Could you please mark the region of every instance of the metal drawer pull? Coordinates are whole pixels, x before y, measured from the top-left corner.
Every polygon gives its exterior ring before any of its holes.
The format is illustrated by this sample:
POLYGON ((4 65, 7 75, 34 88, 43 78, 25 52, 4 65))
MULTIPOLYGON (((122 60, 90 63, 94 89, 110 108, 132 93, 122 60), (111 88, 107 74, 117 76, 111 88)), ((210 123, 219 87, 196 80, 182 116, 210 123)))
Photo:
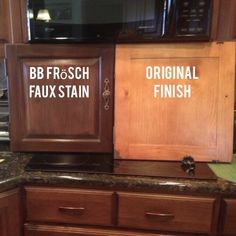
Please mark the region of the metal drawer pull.
POLYGON ((77 208, 73 207, 59 207, 58 210, 63 213, 67 213, 73 215, 80 215, 84 213, 85 209, 86 208, 80 207, 77 208))
POLYGON ((146 217, 155 218, 159 218, 171 220, 175 218, 174 214, 166 213, 167 214, 163 213, 159 213, 147 212, 145 213, 146 217))

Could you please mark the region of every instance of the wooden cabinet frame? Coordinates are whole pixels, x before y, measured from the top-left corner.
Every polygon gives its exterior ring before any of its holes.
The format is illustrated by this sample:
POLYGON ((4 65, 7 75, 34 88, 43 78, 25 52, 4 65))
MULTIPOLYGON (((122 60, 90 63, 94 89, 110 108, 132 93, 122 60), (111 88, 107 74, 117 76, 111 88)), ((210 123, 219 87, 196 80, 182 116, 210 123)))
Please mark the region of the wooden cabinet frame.
POLYGON ((116 56, 115 117, 115 150, 116 158, 131 159, 172 160, 181 160, 184 156, 191 155, 198 161, 216 161, 229 162, 232 158, 233 128, 233 117, 235 66, 235 43, 227 43, 223 44, 211 43, 201 43, 197 44, 171 44, 137 45, 117 45, 116 56), (198 95, 193 98, 191 106, 186 100, 171 99, 173 101, 157 100, 153 99, 150 82, 146 82, 145 75, 145 65, 149 63, 160 64, 165 63, 180 64, 185 61, 186 64, 198 64, 199 72, 204 79, 198 79, 202 90, 199 90, 197 85, 194 93, 198 95), (175 132, 175 136, 171 136, 173 132, 177 127, 181 127, 181 130, 175 132), (202 115, 207 115, 207 123, 202 119, 202 115), (198 106, 199 98, 204 109, 198 106), (186 106, 183 107, 183 103, 187 105, 189 110, 185 113, 186 106), (169 120, 169 125, 165 123, 164 117, 169 120), (194 122, 198 120, 199 128, 194 122), (216 88, 210 89, 211 84, 216 88), (166 141, 165 136, 171 138, 166 141), (196 137, 197 133, 201 135, 196 137), (180 142, 178 137, 182 138, 180 142), (177 113, 178 117, 175 122, 177 113), (143 95, 147 92, 147 96, 143 95), (192 115, 196 113, 200 115, 192 115), (208 63, 211 68, 208 68, 208 63), (185 123, 181 121, 184 119, 185 123), (186 139, 183 138, 185 134, 186 139))

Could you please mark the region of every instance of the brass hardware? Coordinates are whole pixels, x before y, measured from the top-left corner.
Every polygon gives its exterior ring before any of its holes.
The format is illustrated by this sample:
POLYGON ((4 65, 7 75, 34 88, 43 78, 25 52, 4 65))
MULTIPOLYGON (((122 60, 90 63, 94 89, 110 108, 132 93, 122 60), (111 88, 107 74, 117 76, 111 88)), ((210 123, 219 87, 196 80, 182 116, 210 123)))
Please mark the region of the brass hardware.
POLYGON ((170 220, 174 219, 174 215, 170 213, 157 213, 151 212, 147 212, 144 214, 148 217, 153 218, 158 218, 163 219, 170 220))
POLYGON ((63 213, 66 213, 74 215, 80 215, 84 213, 85 209, 86 208, 81 207, 75 208, 77 207, 59 207, 58 210, 63 213))
POLYGON ((109 110, 110 106, 109 105, 111 93, 110 90, 110 82, 108 78, 105 78, 104 83, 104 90, 102 94, 104 101, 104 108, 105 110, 109 110))

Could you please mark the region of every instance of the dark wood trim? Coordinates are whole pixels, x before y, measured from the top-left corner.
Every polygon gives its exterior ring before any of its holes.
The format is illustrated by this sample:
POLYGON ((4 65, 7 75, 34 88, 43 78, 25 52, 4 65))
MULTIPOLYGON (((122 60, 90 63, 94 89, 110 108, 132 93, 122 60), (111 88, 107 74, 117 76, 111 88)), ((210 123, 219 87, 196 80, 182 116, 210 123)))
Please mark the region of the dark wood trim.
MULTIPOLYGON (((115 228, 104 228, 90 227, 82 226, 78 227, 70 226, 65 227, 63 226, 54 225, 32 224, 29 223, 25 224, 25 236, 41 236, 45 234, 45 235, 50 236, 86 236, 84 235, 91 236, 98 236, 96 235, 103 236, 163 236, 163 232, 158 232, 138 230, 119 229, 115 228)), ((196 234, 174 233, 165 233, 166 236, 196 236, 196 234)))
POLYGON ((0 233, 2 232, 1 228, 2 226, 4 227, 3 232, 3 236, 20 236, 22 235, 22 231, 23 223, 21 217, 21 206, 20 193, 20 189, 18 188, 6 192, 0 193, 0 233))
POLYGON ((21 24, 22 26, 21 17, 21 10, 20 1, 10 0, 9 0, 10 12, 10 16, 11 34, 11 42, 14 43, 21 43, 22 41, 22 33, 21 24))
POLYGON ((0 15, 2 23, 1 22, 1 27, 3 27, 3 31, 1 28, 3 35, 0 35, 0 42, 3 43, 18 43, 22 42, 21 22, 21 16, 20 3, 19 1, 11 0, 1 0, 1 6, 3 9, 2 15, 0 15))
POLYGON ((22 20, 21 25, 22 33, 23 37, 22 41, 25 43, 29 42, 28 41, 28 36, 27 23, 28 25, 27 20, 27 1, 25 0, 20 0, 21 16, 21 22, 22 20))
POLYGON ((4 44, 0 44, 0 58, 4 58, 5 57, 4 48, 4 44))
POLYGON ((211 38, 212 40, 216 40, 217 36, 218 22, 219 18, 219 14, 220 0, 214 0, 213 3, 213 12, 212 19, 211 34, 211 38))
POLYGON ((225 41, 236 40, 236 1, 234 0, 221 0, 220 3, 219 19, 217 36, 217 40, 220 41, 225 41))
POLYGON ((220 194, 218 194, 215 199, 214 206, 213 214, 212 225, 211 233, 210 235, 214 236, 218 234, 219 231, 220 219, 221 202, 221 198, 220 194))
MULTIPOLYGON (((95 45, 40 45, 16 44, 7 46, 7 52, 9 79, 10 109, 11 115, 10 119, 11 125, 11 143, 12 151, 47 152, 87 152, 112 153, 113 149, 112 139, 113 117, 113 97, 114 91, 113 86, 114 69, 113 65, 114 55, 114 45, 109 44, 95 45), (44 63, 54 63, 57 59, 61 62, 57 65, 62 66, 62 59, 66 67, 68 63, 76 63, 76 60, 80 60, 80 63, 85 63, 96 60, 91 66, 95 72, 90 83, 94 88, 94 93, 89 108, 91 111, 90 124, 84 118, 79 121, 75 119, 69 123, 66 131, 62 130, 59 135, 57 130, 61 127, 60 121, 54 124, 58 127, 54 126, 52 135, 39 131, 41 124, 41 129, 45 131, 44 123, 36 121, 39 116, 35 111, 31 110, 31 117, 27 111, 29 103, 26 92, 28 80, 25 79, 22 66, 23 61, 28 60, 27 64, 33 63, 36 58, 39 66, 44 63), (107 77, 110 81, 110 92, 111 94, 109 102, 110 108, 105 111, 103 98, 104 84, 107 77), (81 127, 83 126, 90 127, 92 123, 93 127, 89 132, 90 136, 86 136, 86 132, 81 127), (27 118, 33 127, 38 127, 36 132, 32 129, 28 129, 27 118), (77 127, 76 134, 73 130, 73 125, 77 127)), ((77 117, 83 117, 78 105, 85 107, 84 103, 74 100, 70 102, 71 109, 67 112, 72 112, 73 108, 78 107, 73 111, 77 117)), ((60 103, 64 105, 54 107, 56 113, 64 112, 67 101, 60 103)), ((44 101, 44 109, 52 109, 52 102, 48 103, 47 107, 44 101)), ((62 122, 67 122, 63 117, 62 122)), ((40 114, 39 108, 37 111, 40 114)))

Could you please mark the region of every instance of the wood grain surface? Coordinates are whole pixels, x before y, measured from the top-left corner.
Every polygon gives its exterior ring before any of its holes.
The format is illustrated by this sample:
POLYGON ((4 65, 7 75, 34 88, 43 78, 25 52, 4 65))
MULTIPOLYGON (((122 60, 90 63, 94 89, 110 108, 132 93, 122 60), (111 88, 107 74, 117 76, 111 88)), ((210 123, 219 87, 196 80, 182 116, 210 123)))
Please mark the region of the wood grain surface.
POLYGON ((235 62, 235 43, 226 43, 222 44, 210 43, 194 44, 130 45, 121 45, 117 46, 116 54, 115 113, 115 148, 116 158, 131 159, 172 160, 179 160, 188 155, 192 155, 196 161, 230 161, 232 157, 233 125, 234 84, 235 62), (146 70, 147 66, 185 66, 195 66, 197 71, 198 80, 188 80, 146 79, 146 70), (191 85, 191 98, 168 98, 154 97, 153 87, 157 84, 162 85, 169 84, 176 85, 180 84, 183 85, 187 84, 191 85))

